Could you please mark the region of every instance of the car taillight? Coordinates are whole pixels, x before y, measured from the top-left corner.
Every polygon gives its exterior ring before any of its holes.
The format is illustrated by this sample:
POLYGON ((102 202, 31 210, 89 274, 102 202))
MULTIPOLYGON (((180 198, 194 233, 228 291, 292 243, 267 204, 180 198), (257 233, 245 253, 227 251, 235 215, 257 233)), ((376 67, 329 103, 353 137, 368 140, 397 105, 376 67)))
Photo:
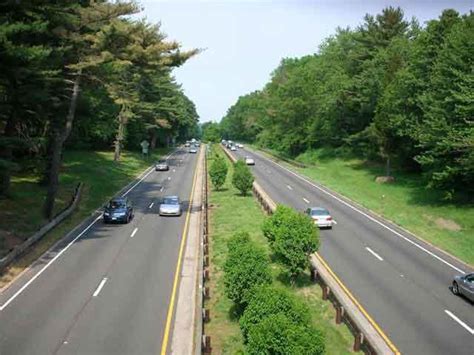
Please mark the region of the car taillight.
POLYGON ((328 221, 332 220, 332 217, 330 216, 325 219, 328 221))

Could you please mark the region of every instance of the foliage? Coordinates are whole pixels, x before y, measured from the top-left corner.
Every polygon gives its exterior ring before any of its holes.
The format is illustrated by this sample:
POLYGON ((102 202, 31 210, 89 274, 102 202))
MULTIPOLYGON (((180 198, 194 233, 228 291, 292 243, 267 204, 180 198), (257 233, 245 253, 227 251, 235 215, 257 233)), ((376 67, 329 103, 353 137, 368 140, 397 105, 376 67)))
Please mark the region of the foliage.
POLYGON ((251 190, 254 178, 249 168, 244 161, 238 160, 234 165, 234 172, 232 178, 232 183, 234 187, 238 189, 243 196, 244 196, 251 190))
POLYGON ((222 156, 219 155, 214 158, 209 170, 209 175, 212 183, 216 190, 219 190, 224 184, 225 183, 228 171, 228 167, 225 160, 222 156))
POLYGON ((248 341, 246 349, 249 354, 275 354, 282 355, 286 354, 295 355, 303 354, 314 355, 325 353, 325 340, 323 334, 313 327, 294 323, 283 314, 273 314, 266 317, 261 321, 250 328, 248 336, 248 341))
POLYGON ((309 266, 309 256, 318 250, 319 246, 319 240, 318 231, 315 227, 311 218, 288 207, 279 205, 273 215, 269 217, 263 226, 263 232, 269 241, 271 249, 276 257, 285 267, 288 274, 293 280, 309 266))
POLYGON ((250 240, 248 233, 236 233, 228 242, 228 251, 227 258, 224 265, 224 282, 226 294, 235 304, 242 308, 247 304, 257 286, 271 283, 272 278, 271 276, 268 257, 263 249, 250 240))
POLYGON ((218 143, 221 139, 221 132, 219 124, 218 124, 214 122, 207 122, 202 125, 203 135, 203 141, 213 143, 218 143))

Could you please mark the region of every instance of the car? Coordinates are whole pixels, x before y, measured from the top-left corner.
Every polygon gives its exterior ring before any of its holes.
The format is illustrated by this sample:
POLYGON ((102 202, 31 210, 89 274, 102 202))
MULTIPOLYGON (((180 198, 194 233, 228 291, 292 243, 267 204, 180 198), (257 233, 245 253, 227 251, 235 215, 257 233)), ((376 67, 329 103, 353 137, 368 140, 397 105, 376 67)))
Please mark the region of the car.
POLYGON ((134 214, 133 207, 131 201, 127 198, 121 197, 119 198, 114 198, 110 200, 108 204, 104 206, 103 219, 104 223, 115 222, 119 222, 128 223, 133 218, 134 214))
POLYGON ((455 276, 452 285, 452 292, 456 295, 463 295, 472 302, 474 302, 474 272, 466 275, 461 275, 455 276))
POLYGON ((233 144, 230 148, 231 151, 237 151, 237 147, 234 145, 233 144))
POLYGON ((190 142, 186 142, 185 145, 185 147, 190 147, 190 142))
POLYGON ((255 165, 255 162, 253 158, 246 156, 245 159, 245 163, 248 165, 255 165))
POLYGON ((155 171, 167 171, 169 170, 169 166, 166 160, 161 160, 157 162, 155 166, 155 171))
POLYGON ((189 150, 189 153, 196 154, 197 152, 197 148, 193 147, 192 146, 189 150))
POLYGON ((181 204, 178 196, 168 196, 164 197, 162 202, 159 207, 159 215, 162 216, 181 216, 182 213, 181 204))
POLYGON ((241 143, 237 144, 237 147, 240 148, 244 148, 243 144, 239 144, 241 143))
POLYGON ((332 228, 334 222, 328 210, 322 207, 312 207, 305 210, 306 214, 310 216, 313 220, 315 225, 316 225, 320 228, 332 228))

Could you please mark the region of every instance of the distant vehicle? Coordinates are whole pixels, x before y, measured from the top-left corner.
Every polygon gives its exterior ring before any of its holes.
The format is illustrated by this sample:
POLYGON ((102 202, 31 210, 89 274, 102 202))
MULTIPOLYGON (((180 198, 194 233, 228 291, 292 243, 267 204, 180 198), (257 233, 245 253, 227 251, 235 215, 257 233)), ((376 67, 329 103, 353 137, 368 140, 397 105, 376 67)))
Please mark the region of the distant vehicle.
POLYGON ((180 216, 182 213, 181 204, 178 196, 168 196, 164 197, 162 202, 159 207, 159 215, 162 216, 180 216))
POLYGON ((247 156, 246 158, 245 156, 245 163, 248 165, 255 165, 255 162, 253 158, 247 156))
POLYGON ((185 145, 185 147, 190 147, 190 142, 186 142, 185 145))
POLYGON ((233 144, 230 148, 231 151, 237 151, 237 147, 234 145, 233 144))
POLYGON ((243 144, 239 144, 241 143, 237 144, 237 147, 240 148, 244 148, 243 144))
POLYGON ((169 166, 166 160, 160 160, 155 166, 155 171, 167 171, 169 170, 169 166))
POLYGON ((192 146, 189 150, 189 154, 190 153, 194 154, 197 153, 197 148, 193 147, 192 146))
POLYGON ((221 142, 221 144, 226 145, 227 141, 224 139, 222 139, 221 142))
POLYGON ((313 220, 315 224, 316 225, 320 228, 332 228, 333 224, 333 221, 332 217, 327 209, 320 207, 311 207, 306 210, 306 214, 308 214, 313 220))
POLYGON ((474 302, 474 273, 455 276, 452 285, 452 292, 456 295, 462 295, 469 299, 472 302, 474 302))
POLYGON ((104 223, 115 222, 119 222, 128 223, 132 219, 134 215, 132 203, 128 198, 124 198, 120 197, 121 198, 114 198, 110 200, 108 204, 104 208, 103 219, 104 223))

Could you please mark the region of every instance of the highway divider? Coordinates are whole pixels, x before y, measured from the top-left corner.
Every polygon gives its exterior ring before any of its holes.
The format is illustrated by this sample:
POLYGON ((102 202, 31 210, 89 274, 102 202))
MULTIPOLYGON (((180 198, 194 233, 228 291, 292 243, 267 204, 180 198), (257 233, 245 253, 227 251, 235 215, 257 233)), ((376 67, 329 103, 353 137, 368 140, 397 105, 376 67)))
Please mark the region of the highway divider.
MULTIPOLYGON (((353 351, 363 351, 368 354, 401 354, 395 346, 347 288, 318 253, 316 253, 310 256, 311 270, 311 278, 321 286, 323 299, 332 302, 336 311, 336 324, 343 322, 347 325, 354 335, 353 351)), ((275 210, 277 205, 258 183, 254 182, 253 191, 257 199, 260 203, 262 207, 268 214, 272 214, 275 210)), ((232 162, 236 162, 237 160, 226 147, 222 147, 226 155, 232 162)))
POLYGON ((17 246, 4 257, 0 261, 0 276, 8 266, 15 260, 21 256, 26 252, 37 242, 41 239, 50 231, 58 225, 65 219, 70 216, 77 206, 78 202, 79 202, 83 186, 83 183, 79 183, 76 187, 70 202, 68 206, 55 216, 52 220, 42 227, 35 233, 21 244, 17 246))

